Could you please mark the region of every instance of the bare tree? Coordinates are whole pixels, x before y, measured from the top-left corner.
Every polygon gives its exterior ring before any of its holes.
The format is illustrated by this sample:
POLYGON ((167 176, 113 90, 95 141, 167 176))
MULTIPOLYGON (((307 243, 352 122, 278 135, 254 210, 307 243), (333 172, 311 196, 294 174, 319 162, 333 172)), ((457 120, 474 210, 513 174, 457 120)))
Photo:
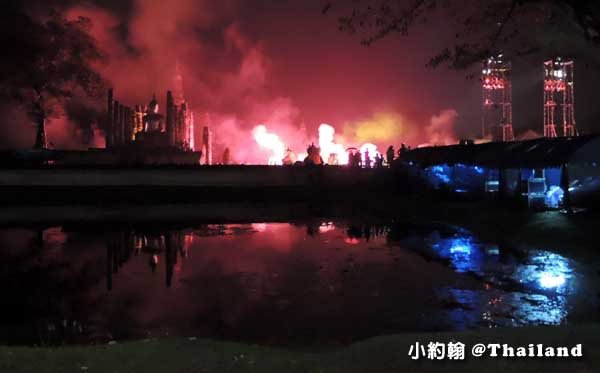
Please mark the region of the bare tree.
POLYGON ((83 18, 68 20, 58 12, 53 12, 41 20, 35 19, 25 12, 22 5, 18 1, 7 0, 0 12, 0 38, 3 51, 0 61, 0 96, 24 106, 37 127, 36 148, 45 148, 45 120, 54 113, 57 107, 61 107, 77 94, 81 92, 90 97, 99 97, 104 87, 103 80, 91 65, 96 61, 100 61, 102 56, 89 32, 90 20, 83 18))
POLYGON ((354 34, 360 34, 363 45, 369 45, 393 33, 407 35, 418 23, 430 21, 436 12, 443 11, 452 23, 442 26, 441 32, 455 32, 455 41, 430 58, 428 65, 435 67, 443 63, 454 68, 464 68, 500 50, 515 57, 533 53, 574 54, 577 48, 581 49, 582 45, 600 47, 600 2, 596 0, 338 0, 326 2, 323 13, 337 12, 341 14, 338 20, 340 30, 354 34))

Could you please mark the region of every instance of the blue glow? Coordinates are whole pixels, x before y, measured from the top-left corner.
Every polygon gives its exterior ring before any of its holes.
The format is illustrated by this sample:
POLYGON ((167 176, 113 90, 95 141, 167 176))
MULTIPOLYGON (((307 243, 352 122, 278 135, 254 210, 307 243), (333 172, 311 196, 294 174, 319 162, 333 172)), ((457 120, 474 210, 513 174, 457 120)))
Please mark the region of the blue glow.
POLYGON ((484 168, 458 163, 452 166, 445 164, 432 166, 425 169, 423 175, 431 186, 436 189, 439 189, 445 185, 452 185, 453 189, 456 193, 466 193, 479 190, 484 181, 484 168))
POLYGON ((487 255, 499 255, 500 253, 500 251, 498 247, 496 246, 485 247, 485 251, 487 255))
POLYGON ((564 192, 562 188, 558 186, 554 185, 553 185, 547 190, 545 198, 545 202, 548 207, 557 208, 559 207, 562 202, 564 196, 564 192))
POLYGON ((473 241, 472 237, 465 233, 451 237, 445 238, 435 237, 434 242, 431 246, 437 253, 440 257, 449 259, 452 264, 452 267, 458 272, 480 272, 484 258, 484 254, 480 246, 473 241))
POLYGON ((521 266, 515 274, 515 279, 529 287, 535 288, 535 287, 547 290, 552 290, 558 293, 567 293, 571 291, 574 285, 568 283, 572 276, 572 270, 570 260, 560 255, 545 251, 533 251, 526 265, 521 266))
POLYGON ((449 170, 445 170, 445 166, 434 166, 430 169, 436 177, 443 182, 448 183, 450 182, 450 178, 448 174, 449 170))
POLYGON ((447 259, 451 266, 458 273, 470 272, 475 274, 486 282, 485 290, 472 290, 448 287, 439 289, 436 293, 440 300, 449 306, 440 313, 442 319, 450 320, 455 327, 462 328, 484 325, 489 327, 531 325, 555 325, 563 323, 569 312, 568 303, 569 296, 576 292, 579 278, 574 267, 576 263, 564 256, 548 251, 531 249, 516 255, 516 251, 508 247, 502 250, 497 244, 487 244, 480 242, 465 230, 459 230, 451 236, 445 236, 439 232, 431 235, 431 246, 440 258, 447 259))
POLYGON ((560 168, 546 168, 544 174, 546 181, 546 182, 548 186, 555 185, 559 185, 560 183, 561 176, 561 172, 560 168))
POLYGON ((547 272, 545 272, 540 274, 539 281, 540 285, 544 288, 555 288, 561 286, 565 284, 566 280, 565 276, 561 274, 555 274, 547 272))
POLYGON ((450 184, 451 182, 452 169, 446 165, 437 165, 425 169, 425 173, 424 174, 427 179, 428 183, 436 189, 438 189, 444 184, 450 184))
POLYGON ((450 253, 455 254, 457 253, 462 254, 471 254, 472 250, 469 244, 460 241, 453 243, 453 244, 450 249, 450 253))

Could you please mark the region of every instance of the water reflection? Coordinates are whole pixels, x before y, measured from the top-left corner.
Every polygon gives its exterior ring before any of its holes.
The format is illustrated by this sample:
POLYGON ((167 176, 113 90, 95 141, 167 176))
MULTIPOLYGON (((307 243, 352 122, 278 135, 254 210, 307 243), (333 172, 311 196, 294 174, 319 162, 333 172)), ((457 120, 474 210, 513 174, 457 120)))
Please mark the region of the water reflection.
POLYGON ((182 258, 187 257, 189 248, 193 241, 193 235, 180 231, 171 232, 147 231, 138 231, 126 231, 120 232, 107 240, 106 246, 107 248, 107 289, 112 290, 112 275, 118 273, 119 268, 128 261, 132 255, 137 256, 141 254, 146 254, 148 258, 147 262, 152 272, 155 272, 161 260, 161 255, 165 268, 165 283, 167 287, 171 287, 173 279, 173 273, 178 261, 178 256, 182 258))
POLYGON ((0 321, 1 342, 38 343, 84 342, 166 335, 196 335, 224 339, 276 344, 307 345, 317 342, 348 342, 375 335, 411 331, 560 323, 580 317, 597 319, 596 303, 577 303, 578 298, 592 298, 585 265, 557 253, 538 249, 517 250, 502 243, 482 243, 468 231, 447 226, 373 223, 316 219, 289 223, 206 224, 189 227, 125 226, 99 228, 57 227, 41 230, 0 229, 0 241, 6 246, 1 255, 0 289, 8 301, 0 321))
POLYGON ((442 314, 442 319, 446 317, 455 327, 462 328, 478 325, 489 327, 511 325, 546 324, 561 324, 569 314, 569 304, 568 297, 576 294, 576 276, 573 269, 575 262, 561 255, 543 250, 518 251, 496 245, 488 245, 479 242, 468 232, 460 229, 447 236, 437 231, 430 234, 426 239, 437 256, 448 261, 458 273, 469 273, 482 280, 485 285, 483 290, 444 288, 437 291, 438 296, 453 307, 442 314))

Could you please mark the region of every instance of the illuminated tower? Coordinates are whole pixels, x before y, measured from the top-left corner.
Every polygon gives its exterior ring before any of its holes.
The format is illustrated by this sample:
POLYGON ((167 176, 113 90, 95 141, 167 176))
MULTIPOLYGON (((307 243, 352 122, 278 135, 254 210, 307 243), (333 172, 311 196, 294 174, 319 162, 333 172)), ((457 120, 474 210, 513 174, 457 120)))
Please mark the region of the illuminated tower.
POLYGON ((562 115, 562 135, 567 137, 576 136, 577 132, 575 124, 574 105, 574 64, 572 60, 564 61, 559 56, 554 59, 544 62, 544 137, 557 137, 556 122, 562 115))
POLYGON ((491 137, 492 141, 510 141, 514 140, 514 135, 512 125, 512 115, 511 68, 510 62, 504 62, 502 54, 498 54, 489 58, 483 62, 482 77, 482 134, 483 138, 487 138, 491 137))

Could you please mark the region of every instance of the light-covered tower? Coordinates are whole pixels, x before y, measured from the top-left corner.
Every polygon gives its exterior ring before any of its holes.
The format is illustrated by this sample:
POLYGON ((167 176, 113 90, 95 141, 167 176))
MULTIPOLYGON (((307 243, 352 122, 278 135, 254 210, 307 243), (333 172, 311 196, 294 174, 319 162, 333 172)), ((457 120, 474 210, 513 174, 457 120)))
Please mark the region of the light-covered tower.
POLYGON ((512 124, 512 96, 511 73, 511 64, 503 59, 502 53, 490 57, 483 61, 482 76, 482 138, 490 138, 494 141, 514 141, 514 134, 512 124))
POLYGON ((544 137, 557 137, 557 123, 562 123, 562 135, 569 137, 577 135, 574 108, 574 64, 572 60, 565 61, 560 57, 555 57, 554 59, 544 62, 544 137))

